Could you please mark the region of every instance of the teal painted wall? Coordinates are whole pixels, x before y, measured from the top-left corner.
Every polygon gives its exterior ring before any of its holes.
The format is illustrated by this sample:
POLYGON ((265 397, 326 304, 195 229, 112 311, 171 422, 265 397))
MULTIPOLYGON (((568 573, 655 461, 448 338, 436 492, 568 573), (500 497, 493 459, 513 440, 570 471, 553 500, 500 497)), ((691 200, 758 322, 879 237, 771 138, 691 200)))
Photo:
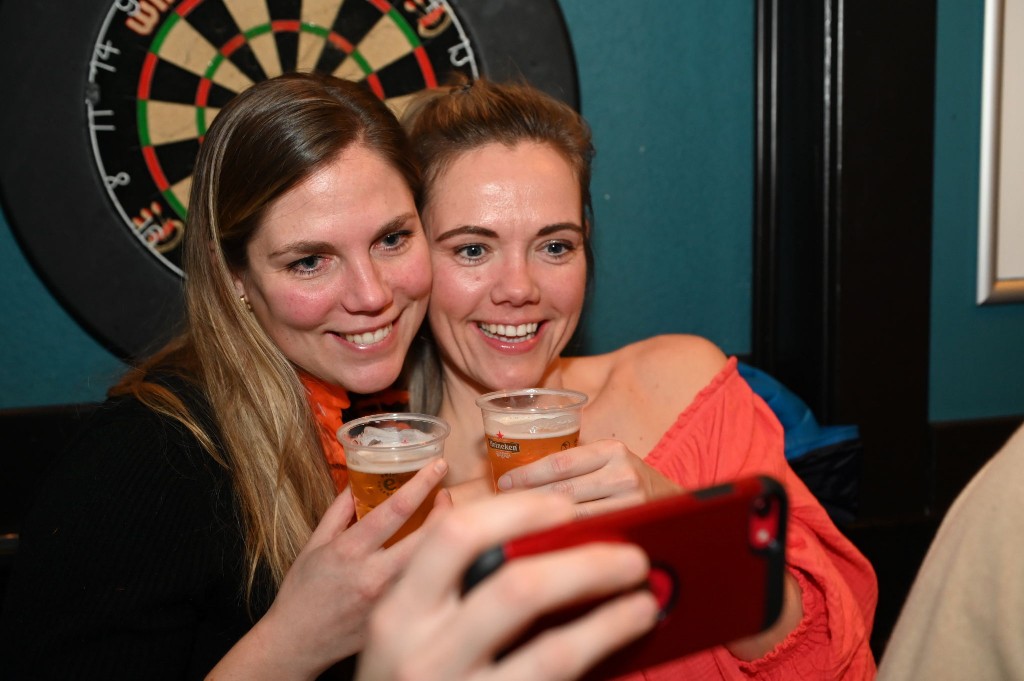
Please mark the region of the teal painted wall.
POLYGON ((930 416, 932 420, 953 420, 1024 414, 1024 365, 1016 355, 1024 345, 1024 303, 979 307, 975 303, 977 267, 978 200, 984 0, 938 0, 934 192, 933 207, 933 255, 930 368, 930 416))
POLYGON ((658 333, 685 332, 707 336, 730 353, 750 352, 754 114, 754 3, 743 0, 644 0, 627 5, 613 0, 561 0, 577 58, 582 112, 592 125, 597 151, 592 187, 595 214, 596 292, 584 323, 588 350, 599 353, 658 333))
MULTIPOLYGON (((597 287, 585 323, 589 351, 605 351, 658 332, 692 332, 708 336, 732 353, 749 352, 753 78, 753 4, 745 0, 705 1, 649 0, 624 5, 616 0, 561 0, 577 57, 583 111, 594 127, 598 152, 593 185, 596 217, 597 287)), ((3 221, 0 230, 0 408, 97 400, 123 366, 73 321, 34 274, 3 221)))
POLYGON ((0 214, 0 337, 0 408, 24 407, 101 400, 107 387, 123 368, 122 363, 109 353, 78 325, 52 296, 25 258, 4 216, 0 214))
MULTIPOLYGON (((618 0, 561 0, 577 57, 583 111, 592 124, 598 149, 593 186, 596 212, 597 288, 585 322, 589 350, 604 351, 655 333, 690 332, 708 336, 732 354, 750 350, 754 3, 743 0, 637 0, 625 10, 618 0)), ((1024 304, 977 308, 975 298, 982 22, 984 0, 939 0, 936 94, 934 228, 930 410, 933 421, 1024 413, 1024 364, 1012 360, 1024 340, 1024 304)), ((45 288, 21 253, 6 222, 0 219, 0 408, 97 400, 123 365, 82 330, 45 288)))

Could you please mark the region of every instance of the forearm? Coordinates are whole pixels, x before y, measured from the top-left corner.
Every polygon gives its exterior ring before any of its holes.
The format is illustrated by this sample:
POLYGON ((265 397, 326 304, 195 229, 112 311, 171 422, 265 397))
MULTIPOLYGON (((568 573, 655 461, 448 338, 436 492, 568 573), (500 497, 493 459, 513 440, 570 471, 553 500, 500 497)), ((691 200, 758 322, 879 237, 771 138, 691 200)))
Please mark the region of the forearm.
POLYGON ((777 621, 770 628, 756 635, 728 644, 727 649, 736 657, 742 660, 749 661, 762 657, 770 652, 790 634, 799 624, 803 616, 802 595, 800 587, 796 579, 787 571, 784 577, 783 593, 784 597, 781 613, 777 621))
POLYGON ((312 681, 324 670, 313 663, 303 664, 304 655, 301 651, 295 650, 275 634, 273 625, 264 618, 234 645, 206 677, 206 681, 312 681))

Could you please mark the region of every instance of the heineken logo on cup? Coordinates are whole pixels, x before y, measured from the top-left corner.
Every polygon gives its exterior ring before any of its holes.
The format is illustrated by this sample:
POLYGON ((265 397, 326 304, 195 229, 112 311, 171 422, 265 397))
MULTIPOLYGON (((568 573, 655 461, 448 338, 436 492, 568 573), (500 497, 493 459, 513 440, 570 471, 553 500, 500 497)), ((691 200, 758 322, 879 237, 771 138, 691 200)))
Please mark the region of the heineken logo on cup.
POLYGON ((565 390, 532 388, 517 390, 492 392, 481 396, 476 402, 481 410, 488 456, 491 465, 493 488, 498 491, 497 481, 502 475, 515 468, 538 460, 552 453, 574 447, 578 443, 582 409, 588 399, 584 393, 565 390))
POLYGON ((488 438, 488 446, 492 449, 515 453, 519 453, 520 449, 519 444, 515 442, 506 442, 495 440, 491 438, 488 438))

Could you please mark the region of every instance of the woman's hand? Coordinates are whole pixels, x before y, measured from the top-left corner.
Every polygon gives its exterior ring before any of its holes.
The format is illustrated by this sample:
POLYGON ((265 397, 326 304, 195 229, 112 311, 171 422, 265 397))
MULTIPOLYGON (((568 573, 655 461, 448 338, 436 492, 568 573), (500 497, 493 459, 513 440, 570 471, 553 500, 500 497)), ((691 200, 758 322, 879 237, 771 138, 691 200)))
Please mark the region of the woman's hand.
MULTIPOLYGON (((211 672, 207 679, 312 679, 339 660, 354 654, 363 649, 369 612, 383 592, 393 583, 423 538, 422 528, 386 549, 380 548, 408 519, 447 472, 447 463, 440 458, 436 464, 425 467, 381 505, 350 527, 354 512, 354 503, 348 490, 343 491, 329 508, 288 572, 269 611, 211 672)), ((435 509, 449 505, 447 493, 441 492, 435 509)))
POLYGON ((680 492, 684 489, 647 464, 617 440, 605 439, 553 453, 539 460, 512 470, 501 477, 498 482, 499 490, 503 492, 527 489, 545 489, 566 495, 577 504, 576 517, 584 517, 631 506, 680 492))
POLYGON ((572 505, 560 496, 544 494, 516 494, 472 503, 432 517, 424 529, 424 538, 400 580, 381 601, 371 617, 368 644, 359 661, 358 681, 386 681, 394 679, 453 680, 574 679, 604 656, 650 629, 655 622, 658 607, 650 592, 634 590, 612 600, 572 622, 546 631, 496 661, 495 656, 510 645, 537 616, 583 598, 612 594, 635 587, 645 578, 648 568, 646 557, 638 547, 622 544, 593 544, 516 560, 502 566, 463 598, 461 591, 463 573, 480 552, 513 536, 570 520, 574 514, 572 505))

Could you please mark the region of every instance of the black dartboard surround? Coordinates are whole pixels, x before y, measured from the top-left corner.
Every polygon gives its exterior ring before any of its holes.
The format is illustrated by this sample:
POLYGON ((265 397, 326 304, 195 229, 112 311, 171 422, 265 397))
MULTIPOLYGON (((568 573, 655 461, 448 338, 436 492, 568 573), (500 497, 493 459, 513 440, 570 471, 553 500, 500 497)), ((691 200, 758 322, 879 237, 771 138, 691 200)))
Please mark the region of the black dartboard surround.
POLYGON ((578 109, 578 88, 572 50, 557 0, 39 0, 0 3, 0 77, 7 93, 0 111, 0 201, 18 242, 50 291, 88 332, 119 357, 141 356, 171 335, 182 314, 180 252, 191 167, 205 128, 225 101, 249 85, 280 71, 315 69, 366 82, 380 97, 399 106, 404 97, 443 81, 454 71, 500 79, 521 76, 578 109))

